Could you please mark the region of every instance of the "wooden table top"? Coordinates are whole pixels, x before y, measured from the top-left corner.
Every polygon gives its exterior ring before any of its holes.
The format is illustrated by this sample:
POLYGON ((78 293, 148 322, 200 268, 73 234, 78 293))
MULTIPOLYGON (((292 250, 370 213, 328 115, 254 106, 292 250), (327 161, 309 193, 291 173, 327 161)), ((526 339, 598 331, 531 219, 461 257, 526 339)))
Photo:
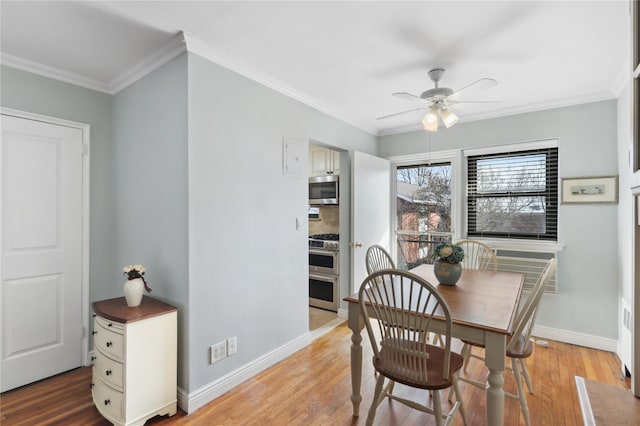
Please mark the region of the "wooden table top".
MULTIPOLYGON (((518 273, 467 269, 463 269, 460 279, 455 286, 443 285, 439 284, 433 273, 433 265, 423 264, 411 270, 412 273, 435 285, 449 305, 452 320, 454 324, 464 325, 508 335, 512 334, 521 294, 525 275, 518 273)), ((352 303, 358 303, 358 295, 354 294, 343 299, 352 303)))

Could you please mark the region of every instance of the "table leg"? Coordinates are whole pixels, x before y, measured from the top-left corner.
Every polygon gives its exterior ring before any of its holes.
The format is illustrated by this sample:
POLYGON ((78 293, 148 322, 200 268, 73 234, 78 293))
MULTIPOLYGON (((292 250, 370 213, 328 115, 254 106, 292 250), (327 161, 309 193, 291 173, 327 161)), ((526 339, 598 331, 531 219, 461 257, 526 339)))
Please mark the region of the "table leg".
POLYGON ((352 332, 351 358, 351 370, 352 392, 351 399, 353 406, 353 417, 359 417, 359 407, 362 400, 361 392, 362 360, 362 349, 361 342, 362 340, 361 331, 364 325, 360 316, 360 306, 355 303, 349 303, 348 310, 348 326, 352 332))
POLYGON ((504 382, 503 372, 505 368, 506 340, 506 336, 493 333, 487 333, 486 337, 485 354, 485 363, 489 371, 487 378, 488 387, 486 391, 487 405, 487 426, 503 426, 504 422, 504 402, 505 396, 503 388, 504 382))

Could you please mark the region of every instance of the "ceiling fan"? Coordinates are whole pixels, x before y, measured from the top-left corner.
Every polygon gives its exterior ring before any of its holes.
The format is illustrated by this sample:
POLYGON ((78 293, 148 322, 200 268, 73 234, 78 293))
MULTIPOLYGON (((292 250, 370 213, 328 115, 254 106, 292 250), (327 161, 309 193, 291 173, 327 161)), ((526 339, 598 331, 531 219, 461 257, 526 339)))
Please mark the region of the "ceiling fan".
POLYGON ((393 93, 393 96, 412 101, 417 101, 423 104, 421 107, 387 115, 377 118, 383 119, 392 117, 411 112, 422 110, 428 110, 422 121, 423 126, 425 130, 435 132, 438 128, 438 118, 441 118, 443 124, 448 128, 454 125, 459 119, 457 115, 451 110, 450 106, 460 103, 494 103, 497 101, 461 101, 460 96, 462 92, 472 87, 476 89, 483 88, 490 88, 497 85, 497 80, 490 78, 482 78, 455 91, 449 88, 443 87, 439 87, 439 82, 445 72, 445 68, 434 68, 429 71, 429 76, 434 83, 435 87, 425 91, 419 96, 404 92, 393 93))

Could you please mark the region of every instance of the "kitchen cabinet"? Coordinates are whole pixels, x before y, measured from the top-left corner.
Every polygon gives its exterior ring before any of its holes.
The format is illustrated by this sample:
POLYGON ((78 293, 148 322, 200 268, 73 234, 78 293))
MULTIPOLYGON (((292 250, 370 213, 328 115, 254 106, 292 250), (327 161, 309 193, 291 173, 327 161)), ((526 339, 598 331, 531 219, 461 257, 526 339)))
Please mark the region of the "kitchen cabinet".
POLYGON ((124 297, 95 302, 93 304, 94 318, 94 346, 92 388, 92 393, 94 404, 103 417, 115 425, 142 425, 149 419, 157 415, 174 415, 177 410, 177 308, 146 296, 139 307, 128 307, 124 297))
POLYGON ((317 176, 329 174, 333 174, 338 175, 340 170, 340 152, 326 148, 317 146, 310 146, 309 158, 310 166, 309 164, 310 176, 317 176))

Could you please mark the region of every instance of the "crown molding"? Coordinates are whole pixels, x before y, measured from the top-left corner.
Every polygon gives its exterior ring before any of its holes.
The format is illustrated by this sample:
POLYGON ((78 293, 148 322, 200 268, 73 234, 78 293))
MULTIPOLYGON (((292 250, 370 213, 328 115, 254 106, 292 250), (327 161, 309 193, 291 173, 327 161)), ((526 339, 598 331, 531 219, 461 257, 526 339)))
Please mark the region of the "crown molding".
MULTIPOLYGON (((104 93, 113 95, 134 83, 186 51, 193 53, 304 104, 372 135, 379 137, 423 130, 420 123, 385 129, 378 129, 364 121, 351 117, 344 112, 330 107, 276 80, 238 63, 228 57, 217 52, 194 37, 180 31, 163 46, 112 80, 107 83, 89 78, 5 53, 0 52, 0 63, 17 69, 104 93)), ((610 91, 601 92, 594 94, 508 108, 482 113, 468 115, 460 118, 458 125, 463 123, 502 117, 613 99, 620 95, 630 80, 631 74, 626 66, 619 74, 610 91)), ((640 72, 640 67, 636 72, 640 72)))
POLYGON ((179 33, 161 48, 146 57, 129 69, 125 71, 108 83, 79 75, 5 53, 0 53, 0 61, 3 65, 82 87, 113 95, 124 89, 184 52, 186 48, 183 34, 179 33))
POLYGON ((105 93, 112 94, 108 85, 103 82, 85 77, 81 75, 65 71, 22 58, 5 53, 0 53, 0 62, 4 65, 24 71, 39 75, 71 84, 105 93))
POLYGON ((345 113, 332 108, 272 78, 243 65, 239 64, 230 58, 216 51, 189 34, 184 34, 187 51, 198 55, 216 64, 232 71, 300 102, 312 108, 353 126, 370 134, 375 136, 379 135, 377 129, 364 122, 350 117, 345 113))
POLYGON ((620 96, 622 92, 625 88, 631 81, 633 79, 630 62, 625 60, 625 66, 621 70, 618 75, 611 88, 611 92, 615 95, 616 98, 620 96))
POLYGON ((111 94, 115 94, 139 80, 173 59, 182 53, 186 51, 186 42, 184 33, 180 32, 171 38, 167 44, 146 57, 138 63, 115 78, 109 84, 111 94))

